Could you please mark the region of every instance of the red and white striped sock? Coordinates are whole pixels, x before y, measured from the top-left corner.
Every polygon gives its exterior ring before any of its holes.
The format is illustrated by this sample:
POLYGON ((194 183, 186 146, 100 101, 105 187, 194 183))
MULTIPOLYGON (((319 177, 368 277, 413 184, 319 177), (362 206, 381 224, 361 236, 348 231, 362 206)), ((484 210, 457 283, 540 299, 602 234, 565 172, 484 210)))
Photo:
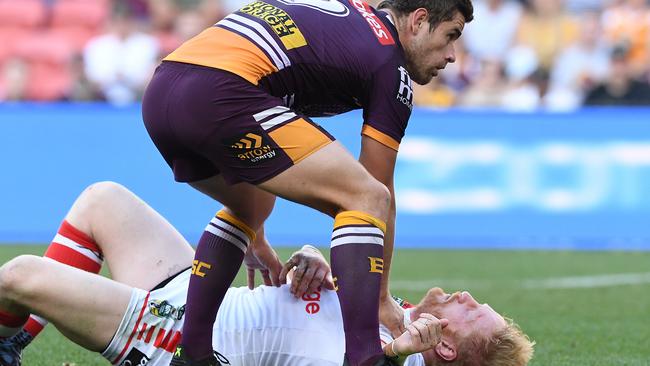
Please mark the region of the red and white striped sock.
POLYGON ((23 327, 27 321, 28 317, 27 315, 15 315, 4 311, 0 311, 0 339, 7 338, 12 336, 18 333, 23 327))
MULTIPOLYGON (((85 233, 76 228, 68 222, 64 220, 52 242, 45 253, 44 257, 50 258, 61 263, 93 273, 99 273, 103 262, 103 256, 101 250, 94 240, 85 233)), ((48 321, 32 314, 23 329, 35 338, 39 334, 48 323, 48 321)))

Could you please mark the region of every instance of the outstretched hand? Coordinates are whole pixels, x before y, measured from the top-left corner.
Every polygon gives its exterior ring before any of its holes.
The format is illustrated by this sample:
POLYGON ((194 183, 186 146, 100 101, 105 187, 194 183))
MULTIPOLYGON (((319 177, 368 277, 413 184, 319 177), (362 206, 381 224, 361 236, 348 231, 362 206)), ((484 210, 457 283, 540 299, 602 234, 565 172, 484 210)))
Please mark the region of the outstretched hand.
POLYGON ((406 327, 407 331, 393 341, 395 343, 386 347, 392 347, 390 351, 395 351, 396 355, 400 356, 404 356, 428 350, 436 346, 442 340, 442 331, 448 324, 448 319, 439 319, 428 313, 422 313, 418 319, 414 321, 406 327))
POLYGON ((249 290, 255 288, 255 275, 256 269, 260 271, 264 285, 269 286, 280 286, 280 273, 282 269, 282 265, 277 254, 265 238, 262 237, 254 242, 249 248, 244 257, 244 262, 247 267, 247 281, 249 290))
POLYGON ((291 280, 290 292, 297 298, 316 291, 320 286, 332 290, 335 288, 331 274, 330 266, 318 249, 309 245, 305 245, 302 249, 293 253, 282 269, 280 276, 281 283, 287 283, 287 276, 292 269, 294 269, 293 277, 291 280))

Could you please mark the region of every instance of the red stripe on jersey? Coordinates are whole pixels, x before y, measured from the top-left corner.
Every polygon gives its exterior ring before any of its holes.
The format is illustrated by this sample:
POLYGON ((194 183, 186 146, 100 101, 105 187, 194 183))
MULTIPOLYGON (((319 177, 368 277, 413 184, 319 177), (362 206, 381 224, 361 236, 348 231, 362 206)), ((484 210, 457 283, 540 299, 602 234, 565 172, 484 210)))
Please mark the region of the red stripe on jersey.
POLYGON ((182 333, 179 331, 174 331, 173 335, 165 348, 166 351, 171 353, 174 352, 179 342, 180 342, 182 333))
POLYGON ((58 233, 91 250, 102 255, 101 249, 99 247, 93 239, 85 233, 76 228, 68 222, 64 220, 59 228, 58 233))
POLYGON ((19 316, 13 315, 13 314, 0 311, 0 325, 10 328, 15 328, 23 326, 27 321, 29 319, 29 315, 19 316))
POLYGON ((144 341, 145 343, 149 343, 150 342, 153 335, 153 333, 156 328, 155 326, 152 326, 147 333, 145 338, 144 341))
POLYGON ((154 347, 159 348, 161 348, 165 346, 163 346, 165 333, 166 333, 165 329, 163 329, 161 328, 158 333, 155 340, 154 345, 154 347))
POLYGON ((138 334, 137 340, 141 340, 145 331, 146 331, 148 326, 147 323, 143 323, 143 324, 139 333, 138 334))
POLYGON ((139 327, 140 322, 143 318, 144 312, 147 307, 149 297, 150 293, 147 293, 147 294, 143 302, 138 318, 129 338, 127 342, 122 350, 119 354, 112 362, 114 364, 123 357, 124 354, 129 347, 139 327))
POLYGON ((414 308, 415 306, 410 303, 406 301, 405 300, 402 306, 403 310, 404 309, 414 308))
POLYGON ((44 256, 52 259, 58 262, 93 273, 100 273, 101 265, 75 250, 66 246, 53 242, 48 248, 44 256))

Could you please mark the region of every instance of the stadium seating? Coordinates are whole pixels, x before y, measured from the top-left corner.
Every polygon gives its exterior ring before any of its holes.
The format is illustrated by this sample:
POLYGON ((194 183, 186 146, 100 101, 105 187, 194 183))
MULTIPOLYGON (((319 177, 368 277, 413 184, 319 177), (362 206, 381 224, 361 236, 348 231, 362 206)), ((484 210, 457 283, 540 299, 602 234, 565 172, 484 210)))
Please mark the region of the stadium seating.
POLYGON ((109 2, 105 0, 94 0, 90 1, 84 0, 59 0, 54 3, 52 10, 52 21, 51 25, 54 27, 75 27, 73 26, 84 27, 96 31, 101 29, 105 24, 109 16, 109 2))
POLYGON ((71 82, 70 74, 68 67, 74 46, 70 40, 64 36, 48 31, 30 33, 15 49, 16 55, 27 62, 29 73, 26 91, 26 97, 32 100, 59 100, 64 98, 71 82))
POLYGON ((47 10, 44 4, 41 0, 0 0, 0 25, 3 27, 21 27, 32 28, 42 25, 46 20, 47 14, 47 10))

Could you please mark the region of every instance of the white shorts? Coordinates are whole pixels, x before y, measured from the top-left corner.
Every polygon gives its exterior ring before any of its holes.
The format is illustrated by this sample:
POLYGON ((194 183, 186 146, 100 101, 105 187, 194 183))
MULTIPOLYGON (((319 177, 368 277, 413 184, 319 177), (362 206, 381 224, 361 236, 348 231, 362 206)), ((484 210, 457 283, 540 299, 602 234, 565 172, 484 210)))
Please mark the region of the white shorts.
MULTIPOLYGON (((285 285, 280 288, 261 286, 251 291, 245 287, 229 289, 222 303, 214 325, 213 338, 213 348, 224 355, 230 365, 245 366, 342 366, 345 344, 339 303, 335 292, 326 290, 296 299, 289 292, 289 287, 285 285)), ((151 292, 134 289, 125 315, 114 337, 102 355, 113 364, 123 366, 148 365, 169 365, 175 347, 180 341, 190 270, 180 274, 162 288, 151 292)))
POLYGON ((190 268, 178 275, 163 287, 150 292, 135 288, 133 289, 130 301, 123 318, 113 338, 102 355, 113 364, 123 366, 150 365, 161 365, 168 366, 171 360, 172 353, 180 340, 186 299, 190 273, 190 268))

